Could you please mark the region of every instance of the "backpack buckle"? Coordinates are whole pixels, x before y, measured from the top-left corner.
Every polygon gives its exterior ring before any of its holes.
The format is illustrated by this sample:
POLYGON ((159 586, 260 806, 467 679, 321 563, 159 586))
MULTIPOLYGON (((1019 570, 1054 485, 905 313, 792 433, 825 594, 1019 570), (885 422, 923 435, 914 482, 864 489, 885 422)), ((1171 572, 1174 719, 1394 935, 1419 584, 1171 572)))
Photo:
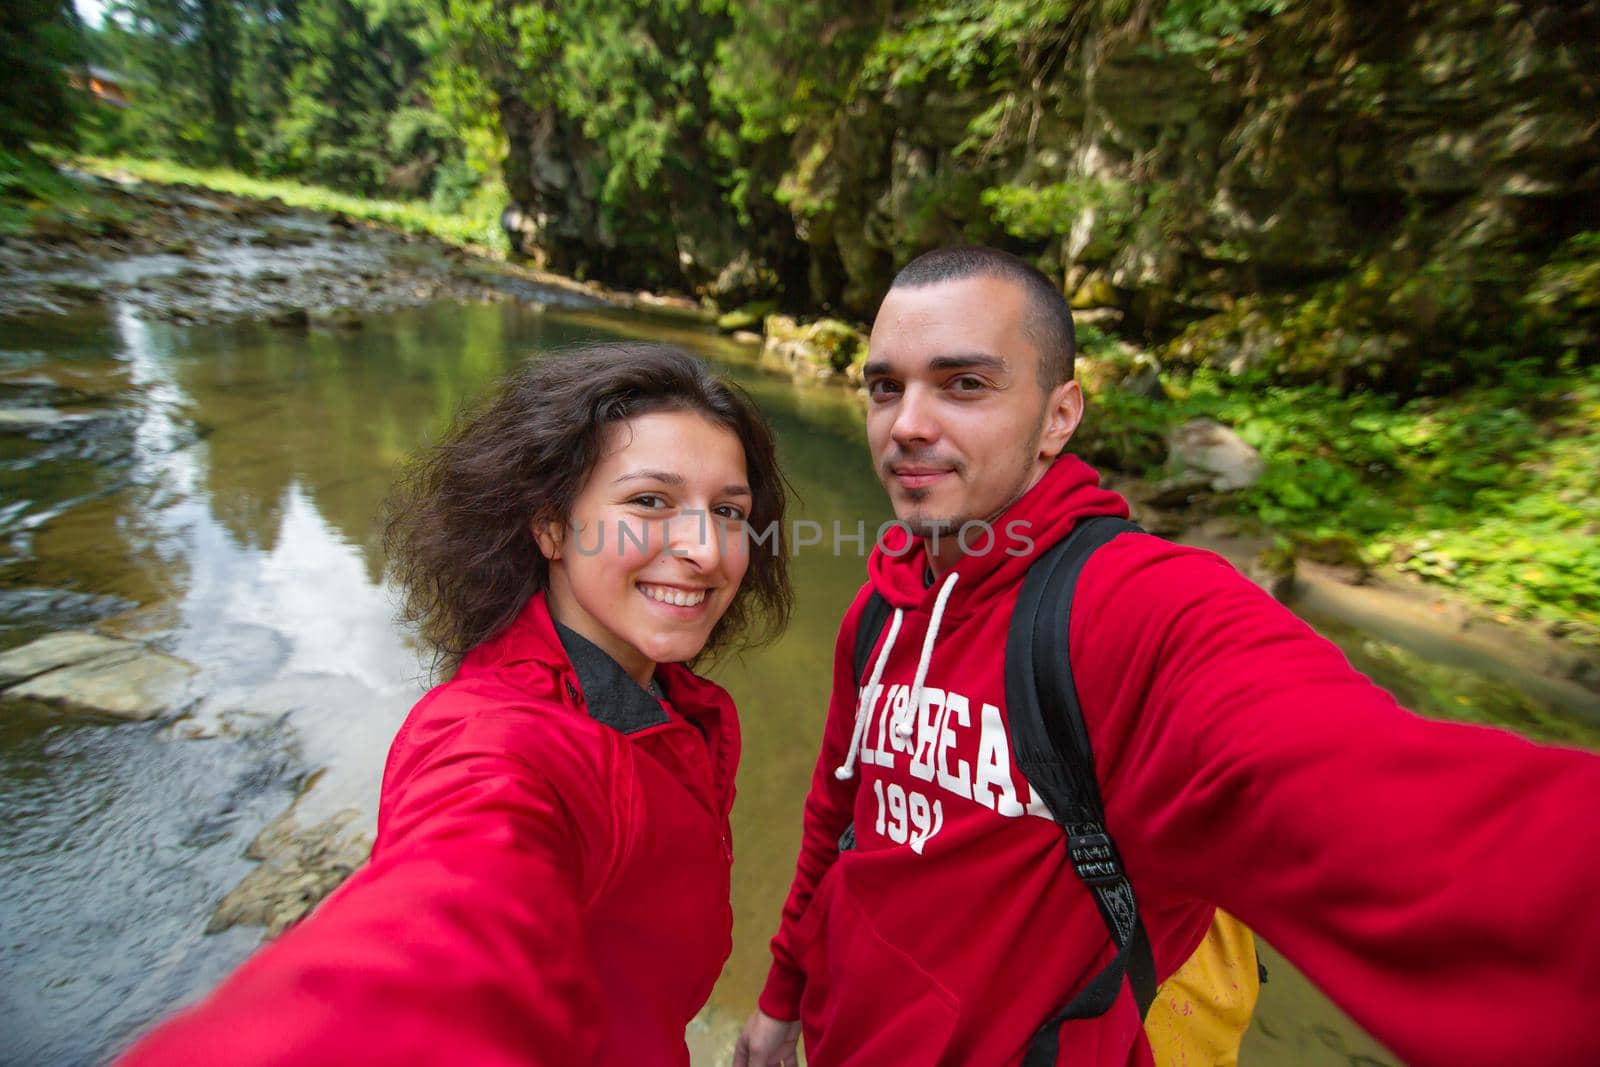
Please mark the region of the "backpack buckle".
POLYGON ((1120 864, 1120 860, 1108 835, 1098 828, 1084 827, 1089 832, 1069 834, 1066 840, 1066 848, 1078 877, 1085 883, 1092 886, 1107 885, 1123 880, 1125 876, 1120 864))

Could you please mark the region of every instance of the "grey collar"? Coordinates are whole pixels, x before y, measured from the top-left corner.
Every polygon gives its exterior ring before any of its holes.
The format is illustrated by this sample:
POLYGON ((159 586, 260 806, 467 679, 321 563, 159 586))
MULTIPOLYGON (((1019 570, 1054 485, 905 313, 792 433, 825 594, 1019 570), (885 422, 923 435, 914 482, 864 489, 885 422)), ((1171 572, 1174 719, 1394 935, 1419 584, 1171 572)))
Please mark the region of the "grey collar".
POLYGON ((622 733, 629 734, 669 722, 669 717, 656 698, 632 678, 604 651, 586 638, 552 619, 559 639, 577 675, 588 712, 593 719, 622 733))

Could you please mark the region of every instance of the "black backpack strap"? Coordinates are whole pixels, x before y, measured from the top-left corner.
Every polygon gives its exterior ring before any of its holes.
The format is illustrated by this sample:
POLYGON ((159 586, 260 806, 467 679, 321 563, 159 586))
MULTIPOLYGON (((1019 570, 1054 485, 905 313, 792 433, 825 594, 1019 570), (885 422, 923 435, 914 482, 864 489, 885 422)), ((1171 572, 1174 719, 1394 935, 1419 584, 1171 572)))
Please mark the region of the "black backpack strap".
MULTIPOLYGON (((875 589, 870 595, 859 617, 853 652, 853 680, 858 691, 866 678, 870 657, 892 613, 889 604, 875 589)), ((855 831, 853 820, 845 829, 838 840, 840 853, 851 850, 855 844, 855 831)))
POLYGON ((1074 683, 1068 653, 1072 598, 1079 575, 1093 551, 1124 532, 1142 532, 1136 524, 1110 516, 1081 520, 1069 536, 1032 563, 1019 595, 1008 632, 1005 672, 1008 727, 1013 758, 1062 829, 1075 872, 1090 891, 1118 950, 1116 956, 1041 1027, 1029 1045, 1022 1067, 1053 1067, 1058 1057, 1059 1027, 1066 1020, 1098 1017, 1112 1008, 1126 975, 1143 1017, 1154 998, 1156 983, 1152 950, 1117 849, 1107 830, 1088 737, 1074 683))
POLYGON ((870 657, 891 614, 890 606, 883 596, 875 590, 869 596, 859 617, 854 646, 854 660, 853 677, 858 690, 867 676, 870 657))

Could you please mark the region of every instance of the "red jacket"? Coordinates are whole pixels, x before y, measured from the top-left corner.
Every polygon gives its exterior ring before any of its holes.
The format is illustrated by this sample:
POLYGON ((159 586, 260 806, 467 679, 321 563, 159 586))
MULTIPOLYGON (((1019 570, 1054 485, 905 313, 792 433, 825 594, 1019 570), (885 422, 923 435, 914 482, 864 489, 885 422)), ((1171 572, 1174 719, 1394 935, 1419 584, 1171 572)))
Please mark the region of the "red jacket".
MULTIPOLYGON (((1161 978, 1191 954, 1218 905, 1245 920, 1406 1061, 1419 1064, 1576 1063, 1594 1058, 1593 1015, 1600 979, 1600 758, 1536 745, 1499 730, 1417 718, 1349 666, 1339 651, 1215 556, 1141 535, 1123 535, 1095 553, 1079 580, 1070 622, 1071 658, 1111 829, 1135 887, 1161 978)), ((852 650, 866 588, 847 612, 836 647, 833 699, 805 813, 802 848, 760 1004, 770 1016, 802 1020, 811 1065, 1016 1065, 1036 1028, 1111 957, 1111 943, 1095 904, 1068 864, 1061 835, 1009 759, 1002 656, 1010 613, 1027 565, 1083 516, 1127 512, 1082 462, 1066 457, 1000 519, 991 551, 962 558, 933 642, 926 639, 943 579, 927 586, 920 543, 873 552, 870 582, 902 616, 876 688, 869 681, 894 625, 887 625, 861 686, 869 691, 854 777, 840 781, 858 712, 852 650), (840 855, 838 838, 853 819, 857 845, 840 855), (919 665, 926 671, 920 701, 911 698, 919 665), (910 736, 896 738, 897 710, 910 736)), ((1108 1015, 1063 1026, 1060 1063, 1079 1067, 1152 1062, 1128 987, 1108 1015)))
POLYGON ((505 633, 472 651, 454 678, 422 698, 397 736, 386 767, 373 858, 304 922, 256 955, 203 1003, 161 1027, 129 1052, 125 1064, 451 1064, 577 1067, 688 1064, 684 1028, 706 1000, 731 949, 729 812, 739 748, 736 714, 725 692, 677 665, 657 670, 671 713, 580 637, 555 630, 541 594, 505 633))

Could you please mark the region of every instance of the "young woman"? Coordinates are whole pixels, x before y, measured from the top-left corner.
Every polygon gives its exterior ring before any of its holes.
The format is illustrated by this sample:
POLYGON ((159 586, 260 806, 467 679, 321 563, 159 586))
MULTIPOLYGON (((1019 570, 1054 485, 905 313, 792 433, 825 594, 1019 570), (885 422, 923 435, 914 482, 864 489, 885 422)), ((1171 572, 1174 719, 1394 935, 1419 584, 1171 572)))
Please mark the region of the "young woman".
POLYGON ((617 343, 531 363, 412 467, 392 502, 387 541, 407 612, 451 676, 413 709, 388 755, 372 860, 304 922, 251 960, 204 1003, 153 1033, 129 1053, 126 1063, 432 1063, 569 1067, 688 1064, 684 1028, 704 1003, 730 951, 729 820, 740 735, 728 695, 686 667, 707 653, 778 631, 792 599, 780 547, 750 548, 747 532, 782 524, 784 489, 769 431, 751 404, 690 356, 666 346, 617 343))

